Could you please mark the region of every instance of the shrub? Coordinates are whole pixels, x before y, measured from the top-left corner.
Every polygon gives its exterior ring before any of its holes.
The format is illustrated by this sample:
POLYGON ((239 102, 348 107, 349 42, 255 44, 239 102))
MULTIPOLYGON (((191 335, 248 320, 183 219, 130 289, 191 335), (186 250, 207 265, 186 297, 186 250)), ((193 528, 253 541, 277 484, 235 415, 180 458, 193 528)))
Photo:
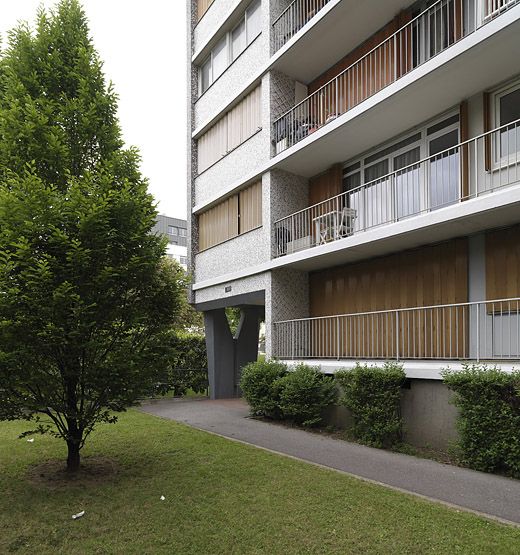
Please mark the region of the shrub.
POLYGON ((477 470, 486 471, 500 471, 508 473, 516 477, 520 477, 520 372, 506 373, 495 367, 477 364, 466 364, 461 371, 443 371, 444 382, 455 393, 454 404, 459 408, 458 425, 460 436, 459 445, 461 452, 461 462, 477 470))
POLYGON ((172 356, 170 360, 170 364, 157 388, 157 393, 163 394, 169 391, 173 391, 174 395, 179 396, 185 395, 188 390, 192 390, 196 393, 204 393, 208 387, 207 358, 205 337, 201 335, 179 332, 170 334, 169 339, 173 352, 172 356))
POLYGON ((343 391, 341 403, 349 409, 354 420, 353 429, 354 436, 363 443, 376 447, 390 447, 401 439, 402 425, 402 420, 400 412, 400 390, 405 378, 405 373, 400 365, 393 363, 387 363, 382 367, 372 367, 357 364, 354 369, 347 371, 341 371, 336 374, 336 379, 343 391))
POLYGON ((265 361, 251 362, 242 369, 240 384, 243 394, 250 406, 251 414, 259 416, 267 416, 273 418, 281 418, 281 414, 279 404, 279 389, 274 386, 277 381, 287 374, 287 368, 285 364, 273 360, 265 361))
POLYGON ((337 389, 333 379, 324 375, 318 368, 299 363, 295 369, 277 381, 274 386, 279 393, 280 407, 283 417, 292 419, 295 423, 305 426, 315 426, 321 422, 323 410, 335 402, 337 398, 337 389))

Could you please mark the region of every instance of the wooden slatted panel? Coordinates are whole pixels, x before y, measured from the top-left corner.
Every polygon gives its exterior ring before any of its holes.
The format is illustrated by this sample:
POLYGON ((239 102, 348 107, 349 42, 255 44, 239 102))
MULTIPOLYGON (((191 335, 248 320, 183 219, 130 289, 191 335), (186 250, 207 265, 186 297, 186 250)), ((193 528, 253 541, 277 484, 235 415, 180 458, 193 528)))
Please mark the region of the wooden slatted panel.
POLYGON ((227 117, 225 117, 220 120, 198 139, 198 172, 201 173, 227 154, 227 117))
POLYGON ((228 120, 228 151, 232 150, 241 144, 261 128, 261 87, 257 87, 229 112, 227 116, 228 120))
MULTIPOLYGON (((310 275, 310 311, 311 317, 467 302, 468 296, 467 239, 458 239, 449 242, 395 254, 377 259, 317 272, 310 275)), ((467 311, 463 308, 434 312, 426 310, 407 313, 397 321, 394 316, 362 316, 350 319, 340 326, 342 350, 339 356, 392 358, 396 355, 396 333, 399 328, 400 346, 400 357, 405 358, 438 358, 448 354, 462 358, 467 355, 468 341, 467 311)), ((330 338, 323 335, 321 331, 311 339, 326 353, 330 338)), ((333 340, 337 337, 333 330, 333 340)))
POLYGON ((262 224, 262 183, 260 181, 250 186, 239 193, 239 202, 240 220, 239 231, 241 234, 261 226, 262 224))
POLYGON ((520 296, 520 225, 507 228, 486 233, 486 294, 487 300, 514 298, 520 296))
POLYGON ((215 0, 197 0, 197 18, 199 22, 202 17, 207 11, 213 2, 215 0))
POLYGON ((261 128, 261 87, 259 86, 242 100, 204 134, 198 140, 198 172, 201 173, 248 139, 261 128))
POLYGON ((199 215, 199 251, 201 251, 228 240, 238 235, 238 195, 234 195, 218 205, 199 215))

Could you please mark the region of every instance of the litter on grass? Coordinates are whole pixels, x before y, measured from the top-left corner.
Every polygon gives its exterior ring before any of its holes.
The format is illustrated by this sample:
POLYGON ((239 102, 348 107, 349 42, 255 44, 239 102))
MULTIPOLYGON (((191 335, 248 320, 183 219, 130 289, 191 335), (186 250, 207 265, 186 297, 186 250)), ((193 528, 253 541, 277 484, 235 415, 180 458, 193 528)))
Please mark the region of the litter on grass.
POLYGON ((32 443, 34 442, 34 438, 29 438, 31 439, 27 439, 27 442, 32 443))
POLYGON ((72 519, 75 520, 80 518, 84 516, 85 512, 86 511, 82 511, 76 514, 72 515, 72 519))
POLYGON ((163 501, 165 500, 165 496, 163 495, 162 494, 160 498, 162 502, 163 501))

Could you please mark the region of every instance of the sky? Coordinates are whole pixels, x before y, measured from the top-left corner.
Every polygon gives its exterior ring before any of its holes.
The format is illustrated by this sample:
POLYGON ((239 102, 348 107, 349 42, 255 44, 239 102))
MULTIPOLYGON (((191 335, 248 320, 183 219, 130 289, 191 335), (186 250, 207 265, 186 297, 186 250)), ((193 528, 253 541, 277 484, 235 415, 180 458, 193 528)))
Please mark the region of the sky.
MULTIPOLYGON (((104 63, 106 79, 112 81, 119 96, 119 117, 125 142, 140 149, 142 157, 142 172, 150 181, 150 190, 156 199, 160 213, 179 218, 186 218, 186 33, 184 0, 81 0, 89 20, 91 33, 94 43, 104 63)), ((22 20, 34 24, 38 6, 53 7, 57 0, 0 0, 0 34, 3 45, 7 41, 6 32, 22 20)))

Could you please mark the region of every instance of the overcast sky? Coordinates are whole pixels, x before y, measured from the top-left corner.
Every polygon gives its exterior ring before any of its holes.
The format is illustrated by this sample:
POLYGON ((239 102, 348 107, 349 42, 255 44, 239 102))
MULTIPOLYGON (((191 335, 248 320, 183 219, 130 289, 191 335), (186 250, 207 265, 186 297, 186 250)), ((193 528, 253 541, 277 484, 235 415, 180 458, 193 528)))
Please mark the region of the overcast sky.
MULTIPOLYGON (((107 79, 112 80, 119 95, 119 115, 124 137, 128 145, 135 145, 140 149, 143 160, 142 171, 150 180, 150 189, 159 203, 159 211, 170 216, 186 218, 186 130, 185 9, 185 0, 81 0, 89 20, 94 43, 105 64, 104 68, 107 79)), ((38 6, 52 7, 56 4, 56 0, 0 0, 0 32, 2 43, 6 43, 6 31, 16 25, 20 19, 34 23, 38 6)))

